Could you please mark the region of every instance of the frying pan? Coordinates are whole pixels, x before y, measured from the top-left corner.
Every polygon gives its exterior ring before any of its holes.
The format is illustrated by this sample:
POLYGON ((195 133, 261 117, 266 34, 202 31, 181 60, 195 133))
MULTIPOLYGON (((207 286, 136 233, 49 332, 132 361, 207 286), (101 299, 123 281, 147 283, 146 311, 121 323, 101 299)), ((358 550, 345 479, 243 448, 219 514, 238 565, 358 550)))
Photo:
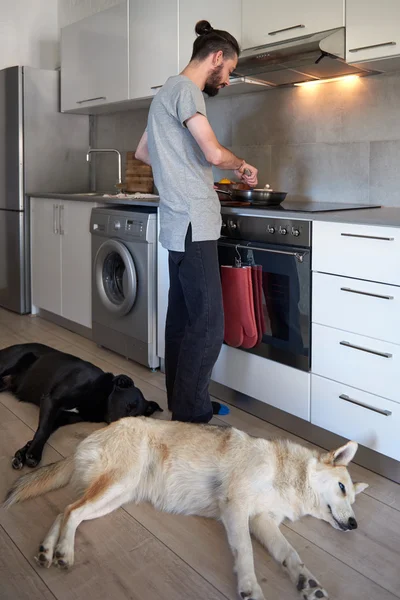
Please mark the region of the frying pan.
POLYGON ((275 206, 279 205, 283 202, 288 193, 272 191, 267 187, 263 189, 248 189, 250 190, 236 189, 224 190, 218 189, 216 190, 218 194, 224 194, 230 197, 232 200, 237 201, 245 202, 256 205, 275 206))

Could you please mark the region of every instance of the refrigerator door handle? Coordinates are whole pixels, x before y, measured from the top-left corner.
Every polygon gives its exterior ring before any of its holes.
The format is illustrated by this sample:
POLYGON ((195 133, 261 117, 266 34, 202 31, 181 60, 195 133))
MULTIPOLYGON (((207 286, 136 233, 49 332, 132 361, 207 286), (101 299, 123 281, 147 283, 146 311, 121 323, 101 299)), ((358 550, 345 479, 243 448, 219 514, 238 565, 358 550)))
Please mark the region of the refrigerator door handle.
POLYGON ((59 231, 60 235, 64 235, 65 234, 64 223, 64 207, 65 206, 61 205, 59 207, 59 231))
POLYGON ((54 234, 58 234, 59 233, 58 222, 58 205, 54 204, 53 207, 53 232, 54 234))

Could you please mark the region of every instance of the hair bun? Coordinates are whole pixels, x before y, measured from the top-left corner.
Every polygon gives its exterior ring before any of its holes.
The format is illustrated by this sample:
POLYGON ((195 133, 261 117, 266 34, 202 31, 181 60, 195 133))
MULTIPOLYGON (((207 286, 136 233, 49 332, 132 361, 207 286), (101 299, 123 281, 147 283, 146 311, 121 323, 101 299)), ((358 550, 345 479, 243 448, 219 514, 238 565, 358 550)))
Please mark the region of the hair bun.
POLYGON ((195 33, 200 36, 205 35, 213 31, 213 29, 209 22, 205 20, 200 20, 202 21, 197 22, 195 28, 195 33))

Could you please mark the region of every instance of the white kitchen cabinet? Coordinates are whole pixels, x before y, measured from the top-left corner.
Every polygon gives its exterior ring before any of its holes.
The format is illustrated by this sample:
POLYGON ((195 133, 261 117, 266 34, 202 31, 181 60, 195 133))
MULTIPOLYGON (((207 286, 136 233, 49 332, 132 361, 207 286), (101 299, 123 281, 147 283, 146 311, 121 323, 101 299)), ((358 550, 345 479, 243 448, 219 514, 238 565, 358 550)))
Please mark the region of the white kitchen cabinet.
POLYGON ((127 0, 120 4, 67 26, 61 30, 61 111, 80 110, 121 101, 128 99, 129 90, 128 79, 128 19, 127 0))
POLYGON ((31 202, 31 261, 32 301, 33 305, 57 315, 61 315, 61 238, 58 227, 60 200, 33 198, 31 202))
POLYGON ((199 4, 195 3, 191 0, 180 0, 179 5, 179 72, 183 69, 190 60, 194 41, 196 39, 195 28, 196 23, 201 20, 208 20, 213 28, 225 30, 235 37, 241 45, 241 0, 220 0, 217 2, 210 0, 205 0, 199 4))
POLYGON ((367 2, 363 0, 346 0, 346 35, 347 61, 352 62, 366 61, 384 58, 400 54, 400 4, 399 0, 382 0, 378 2, 367 2))
POLYGON ((317 271, 388 284, 400 285, 400 263, 398 259, 400 252, 400 228, 343 223, 323 222, 316 221, 313 225, 313 252, 312 267, 313 271, 317 271))
POLYGON ((394 401, 399 401, 398 386, 398 374, 400 370, 400 345, 394 344, 345 331, 312 323, 312 372, 321 376, 376 395, 390 399, 394 401))
POLYGON ((312 280, 312 314, 313 322, 324 325, 400 345, 400 287, 327 274, 314 272, 312 280))
POLYGON ((91 210, 98 204, 90 202, 85 202, 31 198, 31 258, 32 304, 39 309, 43 309, 70 321, 91 328, 91 245, 90 220, 91 210))
POLYGON ((291 39, 335 28, 344 26, 344 0, 331 0, 327 3, 320 0, 282 0, 278 2, 271 0, 242 0, 242 45, 244 49, 260 45, 277 43, 287 39, 291 39))
POLYGON ((130 99, 145 98, 154 95, 169 77, 178 74, 178 0, 129 0, 129 59, 130 81, 130 99))
POLYGON ((90 223, 91 211, 95 204, 89 202, 63 201, 61 205, 60 224, 62 236, 61 269, 62 309, 62 316, 71 321, 91 328, 91 270, 92 266, 91 255, 91 244, 90 223))
POLYGON ((358 390, 316 375, 312 375, 311 382, 311 423, 346 438, 356 441, 364 446, 400 461, 399 429, 400 425, 400 405, 387 399, 358 390))

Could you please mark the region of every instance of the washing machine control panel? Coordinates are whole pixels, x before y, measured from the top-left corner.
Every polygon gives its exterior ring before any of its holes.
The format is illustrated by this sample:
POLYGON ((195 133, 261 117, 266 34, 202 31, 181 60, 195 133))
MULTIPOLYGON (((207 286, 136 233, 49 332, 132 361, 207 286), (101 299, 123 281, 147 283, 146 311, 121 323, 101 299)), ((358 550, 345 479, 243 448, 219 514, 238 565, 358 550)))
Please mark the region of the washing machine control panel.
POLYGON ((146 224, 141 220, 136 219, 132 218, 120 217, 112 217, 110 221, 110 228, 111 232, 117 232, 120 234, 127 235, 131 238, 140 238, 146 235, 146 224))

